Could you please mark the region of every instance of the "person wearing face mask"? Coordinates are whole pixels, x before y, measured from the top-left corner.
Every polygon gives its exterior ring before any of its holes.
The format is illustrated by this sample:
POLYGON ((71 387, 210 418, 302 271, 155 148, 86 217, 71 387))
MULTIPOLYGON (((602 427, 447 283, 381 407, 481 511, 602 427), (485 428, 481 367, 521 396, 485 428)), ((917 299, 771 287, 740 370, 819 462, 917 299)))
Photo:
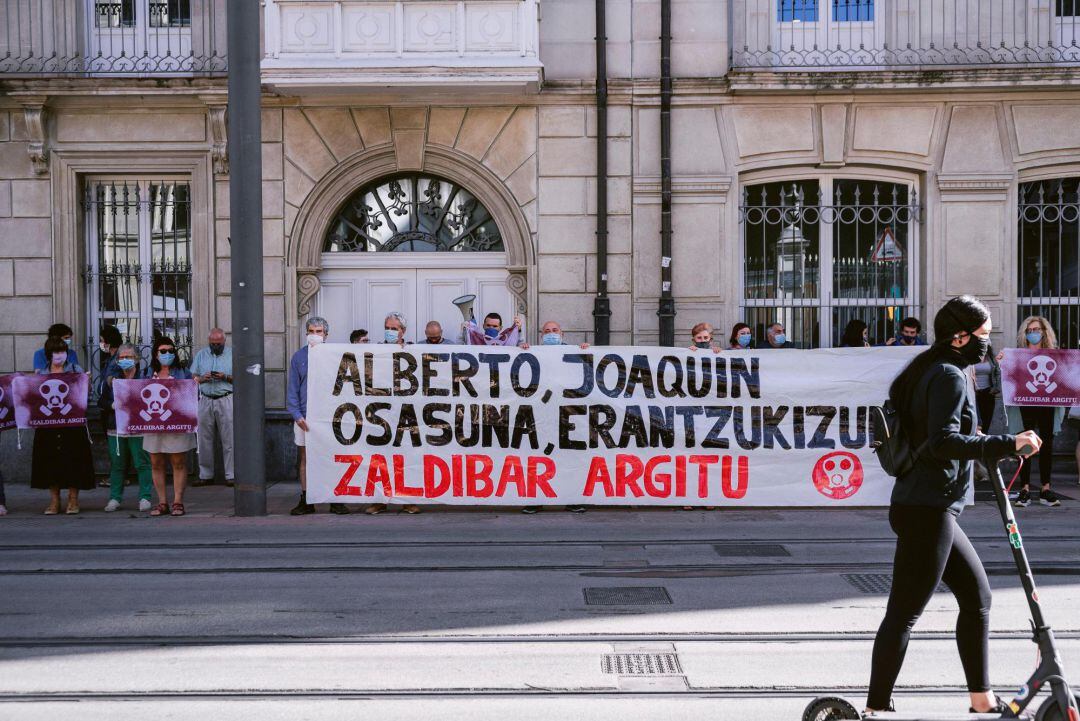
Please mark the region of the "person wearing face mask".
POLYGON ((839 347, 856 348, 866 348, 870 346, 868 334, 868 327, 866 323, 859 319, 855 318, 850 320, 845 327, 840 342, 839 347))
POLYGON ((916 318, 912 317, 908 317, 901 322, 899 335, 887 340, 885 344, 888 346, 925 346, 926 342, 921 339, 921 322, 916 318))
POLYGON ((787 339, 783 323, 775 322, 768 326, 766 333, 766 338, 767 342, 761 349, 788 349, 795 348, 795 345, 787 339))
POLYGON ((705 350, 711 350, 715 353, 719 353, 721 349, 719 346, 713 343, 713 329, 710 324, 702 322, 693 326, 690 333, 692 342, 688 349, 692 351, 705 350))
POLYGON ((739 322, 734 325, 729 336, 729 350, 741 350, 753 348, 753 336, 752 331, 749 325, 745 323, 739 322))
MULTIPOLYGON (((159 501, 150 512, 151 516, 185 516, 184 495, 187 484, 187 453, 196 447, 195 433, 155 433, 144 436, 143 447, 150 459, 153 484, 159 501), (166 502, 167 492, 167 471, 172 468, 173 493, 171 506, 166 502)), ((160 336, 153 342, 150 366, 142 377, 149 379, 168 379, 189 380, 193 377, 178 356, 176 345, 171 338, 160 336)))
POLYGON ((202 349, 196 354, 191 367, 194 378, 199 383, 199 425, 197 435, 198 445, 199 477, 194 486, 212 485, 214 479, 215 443, 219 438, 222 448, 226 484, 231 487, 234 482, 233 439, 233 366, 232 349, 227 345, 224 331, 217 327, 210 331, 207 347, 202 349))
MULTIPOLYGON (((298 472, 301 489, 298 503, 290 511, 290 515, 303 515, 316 513, 315 505, 307 503, 306 494, 307 477, 306 468, 306 437, 309 427, 306 421, 307 405, 307 383, 310 349, 325 342, 329 333, 328 320, 315 316, 308 320, 305 327, 306 334, 304 346, 294 353, 290 361, 286 400, 286 408, 294 422, 294 442, 297 448, 298 458, 298 472)), ((329 505, 332 513, 346 515, 350 512, 346 504, 334 503, 329 505)))
POLYGON ((471 320, 462 324, 459 342, 463 344, 474 345, 515 346, 524 347, 522 324, 520 317, 515 316, 510 327, 504 329, 501 316, 497 313, 491 312, 486 315, 480 328, 471 320))
MULTIPOLYGON (((86 426, 53 428, 45 427, 34 429, 31 477, 31 488, 46 489, 50 491, 50 503, 45 512, 46 516, 60 513, 60 488, 68 488, 66 515, 79 514, 79 492, 95 488, 90 440, 86 426)), ((45 368, 38 370, 37 374, 84 373, 83 369, 76 363, 70 362, 69 347, 60 336, 52 336, 45 342, 43 350, 49 361, 45 368)))
POLYGON ((446 344, 447 342, 443 335, 442 325, 437 321, 429 321, 425 327, 425 339, 421 343, 428 344, 446 344))
POLYGON ((152 509, 153 483, 150 460, 143 447, 143 437, 139 435, 124 435, 117 432, 114 405, 113 382, 118 379, 134 380, 142 376, 137 348, 131 344, 121 344, 118 348, 114 364, 110 365, 109 375, 105 380, 99 402, 106 429, 110 463, 110 474, 109 478, 110 498, 103 510, 109 513, 119 509, 122 501, 125 479, 130 468, 135 469, 139 488, 139 510, 144 512, 152 509))
POLYGON ((983 458, 991 460, 1016 453, 1029 444, 1037 453, 1042 441, 1031 431, 1010 435, 978 435, 974 388, 966 370, 986 356, 992 324, 989 309, 973 296, 961 296, 948 301, 934 318, 935 344, 915 357, 892 383, 888 396, 899 412, 901 425, 910 440, 915 460, 911 469, 895 480, 888 520, 897 537, 892 585, 885 615, 873 645, 867 711, 892 710, 891 694, 904 658, 911 631, 940 582, 944 581, 960 606, 955 633, 973 712, 1008 713, 1008 707, 992 692, 988 677, 988 641, 991 592, 982 563, 957 521, 972 486, 972 460, 983 458))
MULTIPOLYGON (((47 338, 59 337, 68 349, 67 356, 67 363, 74 365, 79 365, 78 354, 74 347, 73 334, 71 327, 63 323, 56 323, 50 326, 46 334, 47 338)), ((35 372, 41 372, 48 367, 50 359, 42 347, 33 354, 32 365, 35 372)))
MULTIPOLYGON (((1008 406, 1006 410, 1010 431, 1023 430, 1037 431, 1047 448, 1046 452, 1039 455, 1039 473, 1041 484, 1038 502, 1049 507, 1060 507, 1060 501, 1051 488, 1052 464, 1052 446, 1055 435, 1060 429, 1064 416, 1064 408, 1047 406, 1008 406)), ((1034 350, 1057 348, 1057 339, 1053 327, 1047 319, 1041 316, 1030 316, 1020 324, 1017 336, 1017 347, 1034 350)), ((1021 469, 1020 481, 1021 487, 1014 503, 1016 507, 1025 507, 1031 504, 1030 482, 1031 467, 1026 463, 1021 469)), ((997 357, 999 361, 1005 356, 1002 352, 997 357)))

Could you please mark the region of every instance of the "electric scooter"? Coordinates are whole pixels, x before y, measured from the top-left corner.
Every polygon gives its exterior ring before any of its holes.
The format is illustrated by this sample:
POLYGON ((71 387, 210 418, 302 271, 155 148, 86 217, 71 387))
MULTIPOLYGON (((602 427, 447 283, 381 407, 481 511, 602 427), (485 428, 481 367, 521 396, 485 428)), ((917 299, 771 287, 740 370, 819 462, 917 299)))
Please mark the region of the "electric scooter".
MULTIPOLYGON (((992 464, 991 480, 996 501, 1030 610, 1033 639, 1039 650, 1041 660, 1033 673, 1008 704, 1009 710, 1002 714, 920 715, 916 713, 875 712, 864 716, 852 703, 840 697, 818 697, 806 707, 802 717, 803 721, 833 721, 866 719, 881 719, 885 721, 970 721, 976 719, 1016 719, 1032 703, 1039 692, 1049 685, 1050 695, 1035 712, 1035 721, 1080 721, 1080 693, 1075 694, 1068 684, 1052 630, 1044 618, 1032 572, 999 466, 1000 460, 992 464)), ((1021 456, 1027 455, 1033 448, 1021 449, 1021 456)), ((1019 467, 1012 480, 1019 474, 1019 467)))

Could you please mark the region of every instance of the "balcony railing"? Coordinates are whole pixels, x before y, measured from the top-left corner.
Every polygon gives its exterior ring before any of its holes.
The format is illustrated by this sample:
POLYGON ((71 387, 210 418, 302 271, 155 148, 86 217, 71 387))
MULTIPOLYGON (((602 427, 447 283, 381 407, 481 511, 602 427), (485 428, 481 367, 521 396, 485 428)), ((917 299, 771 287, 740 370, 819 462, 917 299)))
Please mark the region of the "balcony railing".
POLYGON ((736 69, 897 69, 927 67, 1057 65, 1080 63, 1080 0, 732 0, 732 67, 736 69))
POLYGON ((265 0, 265 53, 262 65, 264 81, 269 85, 293 89, 348 86, 413 86, 465 84, 472 86, 538 86, 543 70, 538 56, 539 30, 538 0, 265 0))
POLYGON ((158 76, 218 75, 227 71, 225 8, 226 0, 0 0, 0 76, 25 75, 158 76))

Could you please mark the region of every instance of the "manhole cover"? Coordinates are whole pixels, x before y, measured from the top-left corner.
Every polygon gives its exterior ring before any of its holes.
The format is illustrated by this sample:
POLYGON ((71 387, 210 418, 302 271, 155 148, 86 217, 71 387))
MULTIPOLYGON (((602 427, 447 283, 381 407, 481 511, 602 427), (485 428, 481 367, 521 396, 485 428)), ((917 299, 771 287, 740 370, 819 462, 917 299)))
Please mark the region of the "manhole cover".
POLYGON ((783 545, 766 543, 757 544, 725 543, 712 544, 717 555, 732 557, 790 557, 790 553, 783 545))
MULTIPOLYGON (((889 595, 892 583, 892 574, 841 574, 842 578, 850 584, 860 593, 868 595, 889 595)), ((948 592, 947 586, 942 583, 937 588, 935 592, 940 593, 948 592)))
POLYGON ((666 587, 623 587, 588 587, 583 589, 586 605, 625 606, 658 605, 669 605, 673 603, 666 587))
POLYGON ((675 653, 614 653, 604 655, 601 660, 603 673, 622 675, 681 675, 683 671, 675 653))

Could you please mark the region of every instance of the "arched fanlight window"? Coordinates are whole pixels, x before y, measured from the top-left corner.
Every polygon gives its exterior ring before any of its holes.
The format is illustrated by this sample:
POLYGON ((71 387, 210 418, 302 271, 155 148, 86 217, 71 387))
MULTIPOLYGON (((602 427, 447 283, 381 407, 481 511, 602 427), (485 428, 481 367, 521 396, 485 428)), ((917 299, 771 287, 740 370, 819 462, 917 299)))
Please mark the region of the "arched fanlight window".
POLYGON ((324 246, 325 252, 479 252, 504 251, 498 227, 486 207, 469 192, 452 181, 429 175, 403 175, 379 180, 360 189, 346 201, 331 224, 324 246))

